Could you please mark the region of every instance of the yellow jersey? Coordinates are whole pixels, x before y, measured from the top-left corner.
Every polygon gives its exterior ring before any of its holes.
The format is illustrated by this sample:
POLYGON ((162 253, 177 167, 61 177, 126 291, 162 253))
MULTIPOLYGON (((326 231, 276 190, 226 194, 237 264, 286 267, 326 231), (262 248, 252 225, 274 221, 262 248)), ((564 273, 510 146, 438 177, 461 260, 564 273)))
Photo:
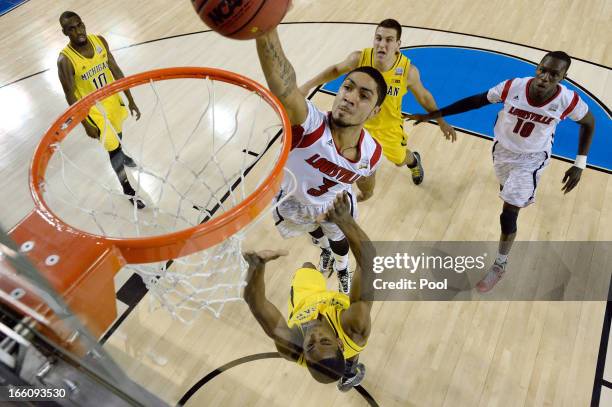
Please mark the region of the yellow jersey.
MULTIPOLYGON (((407 93, 407 73, 410 67, 410 60, 400 52, 396 57, 395 62, 389 70, 381 73, 387 84, 387 95, 379 113, 371 119, 366 122, 364 126, 370 133, 391 128, 396 129, 401 127, 403 123, 403 119, 401 115, 402 98, 407 93)), ((364 66, 374 67, 374 61, 373 48, 367 48, 362 50, 359 65, 359 67, 364 66)))
MULTIPOLYGON (((320 314, 327 320, 343 343, 344 347, 343 354, 345 359, 352 358, 361 352, 366 345, 361 346, 355 343, 344 331, 341 324, 341 313, 350 307, 349 297, 345 294, 334 291, 327 291, 326 286, 326 280, 320 272, 314 269, 302 268, 297 271, 293 279, 289 304, 289 315, 287 323, 290 329, 296 327, 301 331, 304 323, 317 319, 320 314)), ((303 353, 296 362, 301 365, 305 365, 303 353)))
MULTIPOLYGON (((90 58, 86 58, 78 52, 69 44, 61 51, 71 62, 74 69, 75 96, 79 99, 108 84, 114 82, 115 79, 110 69, 108 59, 108 51, 100 39, 97 35, 89 34, 87 37, 94 50, 94 55, 90 58)), ((102 103, 105 108, 124 108, 123 102, 119 94, 115 94, 105 99, 102 103)))

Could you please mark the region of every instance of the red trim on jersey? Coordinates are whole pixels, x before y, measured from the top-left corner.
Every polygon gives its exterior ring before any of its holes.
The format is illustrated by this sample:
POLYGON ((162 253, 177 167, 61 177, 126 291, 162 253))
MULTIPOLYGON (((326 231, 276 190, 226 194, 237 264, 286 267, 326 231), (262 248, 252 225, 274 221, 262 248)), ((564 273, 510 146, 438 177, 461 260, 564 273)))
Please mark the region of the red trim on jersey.
POLYGON ((530 100, 529 91, 530 85, 533 80, 533 78, 528 81, 526 86, 525 89, 526 97, 528 104, 534 107, 542 107, 548 104, 554 100, 561 92, 561 86, 557 84, 557 88, 556 91, 551 97, 540 104, 538 104, 531 99, 530 100))
MULTIPOLYGON (((357 144, 359 146, 357 158, 353 160, 343 155, 334 141, 334 145, 339 155, 346 159, 348 161, 352 163, 357 163, 361 160, 362 144, 364 139, 364 135, 365 133, 363 129, 361 131, 359 140, 357 144)), ((332 139, 333 141, 333 136, 332 139)))
POLYGON ((513 79, 509 79, 511 80, 507 80, 505 84, 502 92, 501 97, 502 102, 505 102, 506 99, 510 89, 513 79))
POLYGON ((300 148, 304 148, 308 147, 318 140, 322 136, 324 132, 326 124, 324 120, 321 125, 314 131, 308 134, 304 134, 304 130, 303 127, 298 125, 292 126, 292 144, 291 149, 300 148))
POLYGON ((380 144, 373 138, 371 138, 375 141, 376 146, 375 150, 371 158, 370 163, 370 167, 371 169, 375 167, 375 166, 378 162, 381 156, 382 148, 380 144))
POLYGON ((579 96, 578 96, 577 92, 574 91, 574 95, 570 104, 562 114, 559 119, 562 120, 566 117, 573 111, 579 100, 579 96))

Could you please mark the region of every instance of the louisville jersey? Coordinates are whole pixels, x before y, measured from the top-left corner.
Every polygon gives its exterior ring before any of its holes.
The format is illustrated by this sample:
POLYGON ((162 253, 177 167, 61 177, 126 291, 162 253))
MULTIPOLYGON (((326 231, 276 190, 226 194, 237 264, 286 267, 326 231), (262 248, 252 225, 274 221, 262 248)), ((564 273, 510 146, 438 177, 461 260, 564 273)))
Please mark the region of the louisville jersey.
MULTIPOLYGON (((361 177, 367 177, 374 173, 379 164, 382 150, 380 145, 373 139, 367 131, 362 129, 358 143, 358 158, 354 161, 343 156, 334 142, 330 128, 331 113, 327 114, 317 109, 311 102, 307 100, 308 112, 306 120, 301 126, 292 126, 292 148, 285 167, 293 173, 297 180, 297 186, 293 197, 303 204, 319 206, 329 202, 334 199, 337 194, 345 190, 352 192, 351 185, 361 177)), ((288 191, 292 189, 292 177, 285 177, 282 186, 283 191, 288 191)))
MULTIPOLYGON (((78 52, 69 44, 60 52, 71 61, 74 71, 75 95, 77 99, 81 99, 85 96, 106 85, 112 83, 115 79, 110 69, 108 59, 108 51, 100 39, 97 35, 90 34, 86 36, 94 51, 93 57, 89 58, 85 57, 78 52)), ((103 100, 103 105, 108 108, 115 106, 123 105, 121 98, 117 93, 103 100)))
POLYGON ((588 107, 576 92, 569 89, 563 85, 559 84, 555 93, 543 103, 537 104, 528 97, 528 89, 533 78, 527 77, 507 80, 488 90, 487 98, 492 103, 504 103, 503 109, 498 113, 494 131, 494 139, 509 150, 518 153, 551 152, 556 126, 562 119, 569 118, 575 121, 581 120, 588 113, 588 107))
MULTIPOLYGON (((381 73, 387 85, 387 94, 378 114, 365 123, 365 128, 369 131, 374 132, 379 129, 396 128, 403 124, 403 120, 401 113, 402 100, 407 91, 407 73, 410 67, 410 60, 400 52, 396 57, 395 62, 389 70, 381 73)), ((373 48, 362 49, 359 67, 364 66, 374 67, 373 62, 373 48)))

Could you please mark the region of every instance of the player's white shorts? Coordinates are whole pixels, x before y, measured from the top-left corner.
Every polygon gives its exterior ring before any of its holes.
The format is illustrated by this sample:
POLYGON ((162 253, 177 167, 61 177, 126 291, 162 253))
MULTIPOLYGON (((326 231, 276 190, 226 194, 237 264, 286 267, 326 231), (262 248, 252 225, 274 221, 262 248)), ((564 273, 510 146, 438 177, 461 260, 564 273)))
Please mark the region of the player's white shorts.
MULTIPOLYGON (((336 224, 328 222, 317 223, 316 218, 325 212, 333 203, 333 199, 323 205, 306 205, 290 196, 273 210, 273 215, 274 222, 282 237, 286 239, 306 233, 315 231, 320 226, 328 240, 337 241, 342 240, 345 236, 336 224)), ((349 192, 351 206, 350 211, 355 220, 357 216, 357 209, 356 200, 353 194, 349 192)), ((283 191, 281 191, 274 200, 274 205, 283 197, 283 191)))
POLYGON ((505 148, 496 141, 493 145, 492 151, 494 168, 497 177, 502 188, 499 194, 500 198, 505 202, 518 207, 525 207, 535 201, 536 189, 540 178, 543 172, 550 160, 550 154, 546 152, 526 153, 516 153, 505 148))

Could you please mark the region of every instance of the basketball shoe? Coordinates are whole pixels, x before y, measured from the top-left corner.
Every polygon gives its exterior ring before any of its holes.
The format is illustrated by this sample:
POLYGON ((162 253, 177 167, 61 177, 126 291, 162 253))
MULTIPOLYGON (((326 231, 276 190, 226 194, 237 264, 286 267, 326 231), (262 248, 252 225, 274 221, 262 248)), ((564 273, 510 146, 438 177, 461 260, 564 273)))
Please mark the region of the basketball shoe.
POLYGON ((343 293, 348 295, 350 291, 351 281, 351 275, 348 269, 349 268, 347 268, 340 270, 336 270, 338 278, 339 286, 339 292, 343 293))
POLYGON ((321 250, 319 266, 319 270, 324 276, 326 273, 328 278, 333 272, 334 258, 330 249, 326 248, 322 248, 321 250))
POLYGON ((418 185, 422 183, 424 178, 424 172, 420 155, 418 152, 413 152, 414 157, 415 159, 415 163, 414 167, 408 167, 410 170, 412 174, 412 178, 414 185, 418 185))
POLYGON ((477 290, 482 293, 490 291, 501 279, 505 271, 506 266, 508 262, 498 263, 497 259, 490 268, 488 272, 485 276, 476 286, 477 290))
POLYGON ((359 385, 365 377, 366 371, 365 365, 362 363, 358 363, 355 368, 355 372, 353 376, 343 377, 339 380, 337 384, 337 388, 342 392, 348 392, 352 388, 359 385))

